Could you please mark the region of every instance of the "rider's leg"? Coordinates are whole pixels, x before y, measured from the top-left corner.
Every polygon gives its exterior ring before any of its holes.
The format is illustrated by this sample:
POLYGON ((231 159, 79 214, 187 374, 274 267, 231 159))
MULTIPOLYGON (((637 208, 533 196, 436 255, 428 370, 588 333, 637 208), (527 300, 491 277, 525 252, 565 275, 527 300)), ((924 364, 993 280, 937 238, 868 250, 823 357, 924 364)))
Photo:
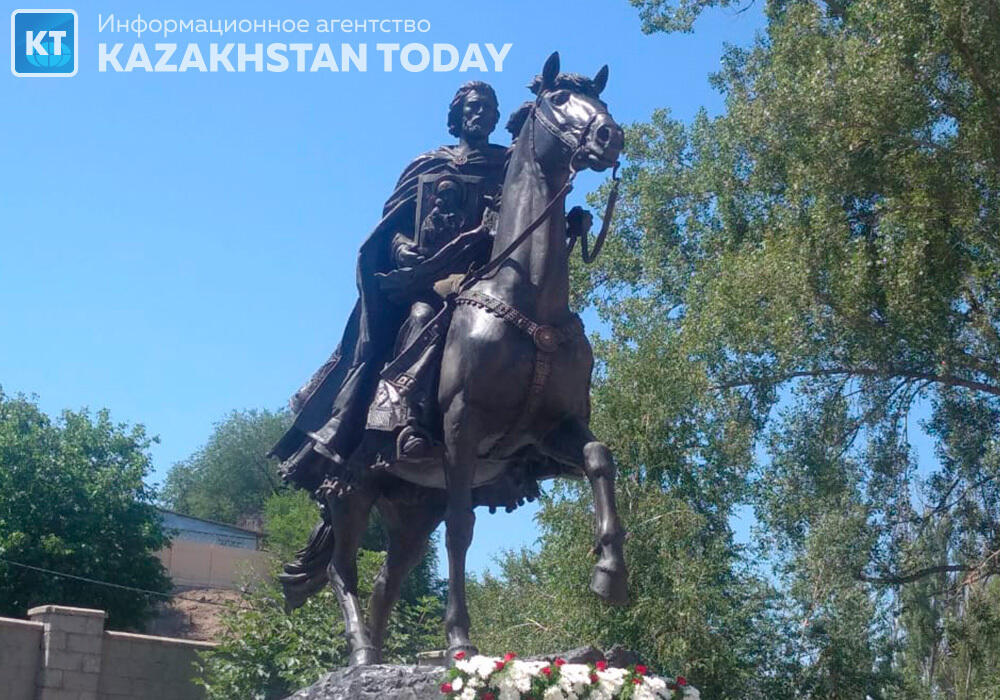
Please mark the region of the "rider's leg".
POLYGON ((440 308, 440 299, 436 305, 432 297, 418 299, 412 303, 409 315, 403 323, 397 336, 397 340, 393 356, 398 356, 419 334, 423 329, 434 317, 440 308))
MULTIPOLYGON (((398 355, 415 340, 424 328, 437 315, 442 301, 434 296, 415 300, 411 306, 410 313, 399 331, 394 356, 398 355)), ((421 414, 421 407, 415 403, 409 407, 413 417, 413 423, 404 427, 399 437, 399 455, 410 458, 418 458, 426 456, 430 452, 431 444, 425 425, 421 425, 424 418, 421 414)))

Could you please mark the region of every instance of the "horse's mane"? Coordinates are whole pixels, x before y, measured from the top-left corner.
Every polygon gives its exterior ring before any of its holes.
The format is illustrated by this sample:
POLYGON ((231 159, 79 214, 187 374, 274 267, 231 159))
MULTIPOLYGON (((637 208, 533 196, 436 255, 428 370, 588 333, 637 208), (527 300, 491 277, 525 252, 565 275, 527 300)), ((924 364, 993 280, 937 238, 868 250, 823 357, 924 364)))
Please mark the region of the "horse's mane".
MULTIPOLYGON (((600 99, 592 78, 578 73, 559 73, 554 80, 553 90, 565 89, 597 99, 600 99)), ((509 117, 506 128, 515 140, 518 136, 529 114, 534 101, 528 101, 523 104, 509 117)), ((542 75, 536 75, 528 87, 536 96, 540 94, 542 88, 543 80, 542 75)))

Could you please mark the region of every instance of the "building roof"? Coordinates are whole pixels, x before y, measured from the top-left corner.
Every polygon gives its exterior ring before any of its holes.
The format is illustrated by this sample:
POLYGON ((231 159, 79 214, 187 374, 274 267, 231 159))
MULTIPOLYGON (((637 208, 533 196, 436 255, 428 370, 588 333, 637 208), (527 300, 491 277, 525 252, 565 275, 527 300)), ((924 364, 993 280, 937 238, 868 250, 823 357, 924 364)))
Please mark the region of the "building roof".
POLYGON ((183 518, 201 522, 224 528, 235 530, 250 536, 257 537, 263 537, 262 533, 257 531, 241 527, 235 525, 202 518, 174 511, 165 508, 157 507, 158 511, 183 518))

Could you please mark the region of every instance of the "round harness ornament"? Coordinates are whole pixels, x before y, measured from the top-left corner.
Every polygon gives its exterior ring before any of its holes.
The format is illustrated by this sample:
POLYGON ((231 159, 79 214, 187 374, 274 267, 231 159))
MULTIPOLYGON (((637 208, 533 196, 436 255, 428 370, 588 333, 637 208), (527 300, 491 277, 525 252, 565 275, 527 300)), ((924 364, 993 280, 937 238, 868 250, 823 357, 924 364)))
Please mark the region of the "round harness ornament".
POLYGON ((544 352, 553 352, 558 348, 559 342, 559 338, 555 329, 552 326, 542 325, 535 329, 532 335, 533 340, 538 348, 544 352))

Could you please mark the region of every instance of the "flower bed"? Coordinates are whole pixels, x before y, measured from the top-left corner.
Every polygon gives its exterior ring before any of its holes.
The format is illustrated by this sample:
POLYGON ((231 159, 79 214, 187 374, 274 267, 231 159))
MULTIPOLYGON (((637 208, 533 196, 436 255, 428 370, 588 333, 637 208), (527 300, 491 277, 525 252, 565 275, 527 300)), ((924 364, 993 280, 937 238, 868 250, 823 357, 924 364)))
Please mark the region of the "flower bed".
POLYGON ((624 668, 610 668, 604 660, 593 664, 571 664, 557 658, 553 661, 521 661, 511 653, 502 658, 477 655, 469 658, 460 652, 455 656, 456 664, 447 671, 441 690, 446 700, 574 700, 586 698, 590 700, 653 700, 658 699, 681 700, 699 700, 700 694, 681 677, 670 680, 648 674, 648 669, 641 664, 624 668))

